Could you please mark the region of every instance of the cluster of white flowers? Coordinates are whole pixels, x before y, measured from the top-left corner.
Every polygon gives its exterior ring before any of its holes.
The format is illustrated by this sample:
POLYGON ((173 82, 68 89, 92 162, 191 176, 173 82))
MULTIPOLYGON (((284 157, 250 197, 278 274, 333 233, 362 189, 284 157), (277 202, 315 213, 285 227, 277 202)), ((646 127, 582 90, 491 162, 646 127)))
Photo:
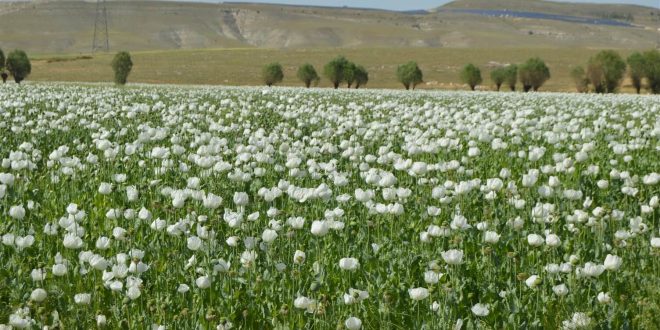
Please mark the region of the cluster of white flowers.
POLYGON ((259 327, 292 328, 455 328, 485 324, 493 328, 517 328, 532 324, 551 324, 556 328, 621 327, 644 328, 628 301, 643 301, 660 279, 657 272, 660 252, 660 162, 660 103, 658 97, 467 93, 406 93, 376 90, 351 92, 291 89, 138 87, 130 89, 50 84, 0 88, 0 264, 11 288, 0 287, 0 300, 12 309, 1 311, 0 328, 56 328, 61 319, 81 327, 140 328, 153 323, 152 329, 259 327))

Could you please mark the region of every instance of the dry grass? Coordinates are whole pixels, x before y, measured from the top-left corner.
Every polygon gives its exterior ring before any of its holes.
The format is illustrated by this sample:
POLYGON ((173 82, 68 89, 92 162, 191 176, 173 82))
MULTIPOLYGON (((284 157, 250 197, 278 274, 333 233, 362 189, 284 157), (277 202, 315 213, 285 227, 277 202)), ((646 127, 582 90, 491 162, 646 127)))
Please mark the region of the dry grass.
MULTIPOLYGON (((301 85, 295 76, 298 66, 308 62, 314 65, 320 73, 324 64, 341 53, 356 63, 365 65, 371 74, 368 88, 400 88, 395 76, 396 66, 410 60, 416 60, 424 72, 425 83, 419 88, 458 89, 466 88, 459 83, 458 72, 464 64, 473 63, 482 69, 485 89, 491 88, 489 74, 493 63, 519 63, 533 56, 539 56, 547 62, 551 70, 552 77, 543 89, 550 91, 574 91, 573 84, 569 75, 571 68, 584 63, 599 50, 587 49, 435 49, 425 48, 407 49, 394 48, 390 49, 298 49, 294 50, 244 49, 188 50, 136 52, 132 53, 134 67, 128 82, 183 84, 261 85, 260 73, 262 66, 271 62, 279 62, 285 67, 285 77, 283 85, 294 86, 301 85)), ((29 79, 39 81, 112 82, 110 63, 112 54, 97 54, 91 59, 80 60, 75 57, 57 57, 59 61, 52 61, 52 57, 33 58, 33 72, 29 79)), ((321 79, 320 87, 329 87, 329 82, 321 79)), ((627 56, 631 51, 621 51, 622 56, 627 56)), ((625 91, 632 90, 626 87, 625 91)))

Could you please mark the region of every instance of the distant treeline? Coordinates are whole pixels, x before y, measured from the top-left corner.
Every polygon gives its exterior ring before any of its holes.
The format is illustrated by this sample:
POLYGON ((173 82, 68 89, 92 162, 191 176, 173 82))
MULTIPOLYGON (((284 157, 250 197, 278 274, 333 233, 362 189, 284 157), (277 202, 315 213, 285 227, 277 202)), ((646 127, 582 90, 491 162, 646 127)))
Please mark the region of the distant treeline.
MULTIPOLYGON (((643 53, 635 52, 626 61, 615 51, 605 49, 589 59, 586 68, 579 66, 572 69, 571 76, 578 92, 613 93, 618 91, 627 72, 638 95, 644 87, 651 93, 660 95, 660 51, 652 50, 643 53)), ((500 66, 490 71, 490 78, 495 90, 500 91, 502 86, 508 87, 512 91, 516 91, 519 84, 523 92, 538 91, 551 77, 550 69, 541 58, 536 57, 528 59, 525 63, 500 66)), ((325 76, 332 84, 335 89, 345 82, 348 88, 354 87, 358 88, 365 85, 369 80, 369 75, 364 66, 354 64, 341 55, 325 65, 323 72, 325 76)), ((414 89, 423 82, 423 72, 414 60, 397 67, 395 74, 397 79, 407 90, 414 89)), ((459 79, 473 91, 483 83, 481 69, 473 64, 467 64, 460 72, 459 79)), ((284 79, 284 71, 280 63, 272 63, 264 67, 262 75, 264 83, 269 86, 279 83, 284 79)), ((314 67, 310 64, 305 64, 299 68, 297 76, 308 88, 320 81, 320 77, 314 67)))
MULTIPOLYGON (((654 94, 660 94, 660 51, 654 50, 632 53, 625 61, 617 51, 603 50, 589 59, 585 66, 576 66, 571 70, 570 75, 578 92, 613 93, 618 92, 627 73, 634 88, 638 94, 644 89, 654 94)), ((541 58, 534 57, 520 64, 510 64, 497 67, 490 71, 490 79, 494 90, 500 91, 503 86, 515 92, 520 84, 522 92, 537 91, 551 78, 550 69, 541 58)), ((341 55, 329 61, 323 68, 322 74, 337 90, 343 83, 349 88, 357 89, 365 86, 369 81, 369 73, 365 66, 353 62, 341 55)), ((31 63, 26 53, 21 50, 14 50, 6 57, 0 48, 0 74, 4 83, 11 74, 16 83, 23 81, 31 72, 31 63)), ((425 80, 422 70, 414 60, 397 67, 393 74, 406 90, 414 89, 425 80)), ((122 86, 126 83, 133 66, 130 54, 126 52, 118 52, 111 62, 115 83, 122 86)), ((460 80, 473 91, 484 82, 480 67, 470 63, 463 67, 459 75, 460 80)), ((280 63, 271 63, 262 68, 262 78, 264 85, 273 86, 284 80, 284 69, 280 63)), ((307 88, 318 85, 321 77, 313 65, 306 63, 298 68, 297 77, 307 88)), ((86 56, 77 58, 91 58, 86 56)))
POLYGON ((630 13, 625 14, 623 13, 612 12, 608 13, 601 13, 599 16, 604 19, 622 20, 625 21, 630 22, 634 21, 634 16, 630 13))
MULTIPOLYGON (((522 91, 527 92, 532 90, 537 91, 550 77, 550 72, 544 61, 539 58, 533 58, 520 65, 511 65, 494 70, 492 76, 498 91, 504 83, 514 92, 519 81, 522 86, 522 91)), ((335 89, 344 84, 349 88, 359 88, 365 86, 369 80, 369 74, 365 67, 354 63, 348 60, 343 56, 339 56, 323 66, 323 73, 335 89)), ((407 90, 414 89, 423 82, 423 72, 414 60, 397 67, 394 73, 397 79, 407 90)), ((263 83, 270 87, 284 80, 284 71, 282 65, 278 63, 272 63, 265 66, 262 71, 263 83)), ((305 64, 298 68, 297 78, 308 88, 319 83, 320 77, 312 64, 305 64)), ((470 63, 461 71, 461 78, 473 91, 482 81, 480 69, 470 63)))
POLYGON ((608 50, 600 52, 587 61, 586 67, 578 66, 572 70, 571 75, 575 83, 578 92, 613 93, 618 91, 627 71, 633 85, 638 95, 644 87, 650 92, 654 94, 660 94, 660 52, 657 50, 651 50, 643 53, 637 52, 633 53, 625 61, 616 51, 608 50))

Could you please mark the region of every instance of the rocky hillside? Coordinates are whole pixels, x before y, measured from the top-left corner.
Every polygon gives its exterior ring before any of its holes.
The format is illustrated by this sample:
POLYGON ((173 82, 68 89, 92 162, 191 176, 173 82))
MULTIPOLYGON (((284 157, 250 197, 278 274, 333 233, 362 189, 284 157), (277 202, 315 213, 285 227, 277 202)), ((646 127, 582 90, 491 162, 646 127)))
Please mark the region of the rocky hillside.
MULTIPOLYGON (((460 0, 435 10, 407 13, 360 9, 225 3, 221 4, 148 1, 108 1, 110 45, 112 50, 146 50, 259 47, 263 48, 384 47, 471 47, 488 48, 511 47, 652 48, 659 40, 660 10, 634 6, 598 6, 598 11, 590 10, 583 5, 522 0, 487 1, 481 0, 460 0), (627 23, 620 26, 505 15, 484 15, 464 10, 479 8, 490 9, 499 2, 498 8, 508 8, 512 10, 543 11, 547 14, 576 15, 583 17, 611 15, 612 19, 627 23)), ((89 52, 91 48, 96 4, 92 1, 40 1, 15 3, 0 2, 0 49, 22 48, 33 53, 45 54, 58 53, 68 54, 89 52)))

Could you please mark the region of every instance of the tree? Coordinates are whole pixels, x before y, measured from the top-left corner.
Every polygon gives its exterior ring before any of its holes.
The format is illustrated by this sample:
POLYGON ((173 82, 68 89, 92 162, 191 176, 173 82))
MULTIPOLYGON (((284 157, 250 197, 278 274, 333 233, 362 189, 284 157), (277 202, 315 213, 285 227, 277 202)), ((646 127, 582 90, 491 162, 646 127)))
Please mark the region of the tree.
POLYGON ((549 69, 543 60, 537 57, 535 58, 531 58, 528 60, 518 68, 518 72, 520 80, 523 85, 524 92, 527 92, 531 90, 538 91, 547 80, 550 79, 550 73, 549 69))
POLYGON ((113 59, 111 65, 114 72, 114 82, 119 85, 125 85, 127 81, 128 76, 132 70, 133 64, 129 52, 121 51, 116 54, 113 59))
POLYGON ((506 81, 507 75, 507 67, 498 67, 491 71, 491 79, 494 84, 495 84, 497 92, 498 91, 500 91, 502 84, 506 81))
POLYGON ((347 59, 343 56, 339 56, 328 63, 324 66, 324 74, 328 80, 332 83, 334 88, 337 89, 341 83, 345 80, 344 77, 345 68, 349 63, 347 59))
POLYGON ((361 65, 357 65, 356 67, 355 74, 355 88, 358 89, 362 86, 364 86, 368 83, 369 79, 369 75, 367 70, 366 69, 366 68, 361 65))
POLYGON ((403 84, 407 91, 411 88, 414 90, 417 85, 423 82, 423 74, 416 62, 412 61, 405 64, 398 66, 397 71, 397 78, 399 82, 403 84))
POLYGON ((262 78, 264 83, 269 87, 275 84, 282 82, 284 75, 282 65, 278 63, 272 63, 263 67, 262 74, 262 78))
POLYGON ((344 67, 343 77, 345 82, 347 83, 347 88, 351 88, 356 79, 356 66, 353 62, 348 61, 344 67))
POLYGON ((297 76, 305 85, 309 89, 312 83, 313 83, 317 84, 320 79, 313 65, 309 64, 304 64, 298 69, 297 76))
POLYGON ((511 91, 515 91, 518 78, 518 66, 514 64, 512 64, 506 67, 506 74, 505 83, 507 84, 511 91))
POLYGON ((626 65, 623 59, 617 52, 610 50, 605 50, 600 52, 590 59, 588 65, 588 72, 587 74, 594 89, 598 93, 614 93, 620 85, 625 73, 626 65))
POLYGON ((24 51, 20 50, 14 50, 7 56, 6 63, 6 67, 9 72, 13 77, 16 83, 20 84, 31 72, 31 64, 29 59, 27 55, 24 51))
POLYGON ((6 59, 4 53, 1 48, 0 51, 0 75, 3 81, 5 84, 8 77, 7 73, 4 71, 6 59))
POLYGON ((642 79, 644 78, 646 66, 645 63, 645 58, 640 52, 635 52, 628 57, 627 61, 629 68, 629 73, 633 86, 636 90, 639 95, 642 87, 642 79))
POLYGON ((652 50, 644 53, 645 71, 644 75, 647 79, 648 87, 651 92, 655 94, 660 94, 660 52, 657 50, 652 50))
POLYGON ((577 91, 580 93, 584 93, 588 92, 589 80, 586 75, 586 73, 583 67, 582 66, 578 66, 571 70, 571 76, 576 86, 577 91))
POLYGON ((472 64, 467 64, 462 70, 460 75, 462 82, 466 84, 470 87, 473 92, 476 86, 482 82, 481 72, 479 68, 472 64))

